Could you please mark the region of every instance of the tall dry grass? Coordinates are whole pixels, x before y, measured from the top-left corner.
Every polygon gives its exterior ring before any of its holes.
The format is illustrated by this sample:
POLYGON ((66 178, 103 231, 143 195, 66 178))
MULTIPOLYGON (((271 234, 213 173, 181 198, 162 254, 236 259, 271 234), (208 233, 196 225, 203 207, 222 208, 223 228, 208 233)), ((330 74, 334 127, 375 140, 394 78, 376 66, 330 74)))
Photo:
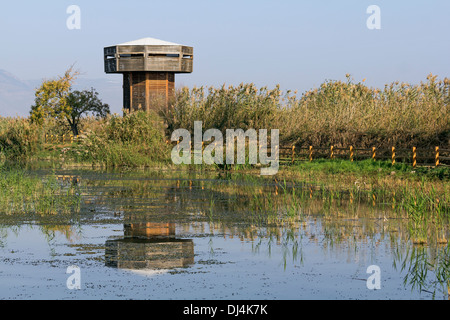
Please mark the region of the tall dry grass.
POLYGON ((39 151, 42 145, 42 138, 43 136, 41 128, 37 125, 32 123, 28 118, 0 118, 0 158, 17 160, 23 160, 29 157, 39 151))
POLYGON ((178 91, 175 102, 164 115, 169 131, 179 128, 193 129, 193 121, 203 121, 203 129, 216 128, 222 130, 229 128, 280 129, 280 143, 302 146, 314 145, 321 148, 329 145, 388 148, 392 146, 401 147, 427 147, 439 145, 443 148, 448 148, 450 139, 450 115, 449 111, 450 93, 450 79, 438 80, 437 76, 429 75, 426 82, 415 85, 397 82, 386 85, 383 89, 371 88, 365 85, 364 81, 355 83, 351 80, 350 75, 346 75, 346 81, 326 81, 320 87, 306 92, 300 96, 289 91, 283 93, 278 85, 274 89, 258 88, 253 84, 217 88, 203 87, 190 89, 184 88, 178 91))
POLYGON ((61 126, 59 122, 55 119, 49 118, 45 119, 42 124, 33 123, 30 118, 20 117, 0 117, 0 159, 15 161, 27 161, 38 153, 43 150, 45 142, 46 136, 55 136, 60 137, 71 134, 68 127, 61 126))
MULTIPOLYGON (((438 80, 437 76, 429 75, 426 81, 416 85, 397 82, 386 85, 383 89, 371 88, 365 85, 364 81, 355 84, 347 74, 346 81, 326 81, 319 87, 299 95, 295 92, 283 92, 278 85, 273 90, 266 87, 258 88, 253 84, 215 88, 207 87, 184 88, 178 91, 175 98, 168 107, 164 104, 159 115, 153 114, 144 117, 145 112, 134 112, 126 116, 111 115, 106 119, 87 117, 81 122, 81 131, 85 138, 72 154, 78 159, 111 164, 129 164, 138 165, 170 157, 165 142, 176 128, 184 128, 193 132, 195 120, 202 121, 204 130, 212 128, 220 129, 225 135, 225 129, 279 129, 281 145, 312 146, 316 147, 343 146, 389 148, 393 146, 400 148, 409 148, 413 146, 420 148, 439 146, 443 149, 450 148, 450 79, 438 80)), ((34 124, 27 118, 0 118, 0 158, 28 159, 43 149, 45 134, 62 136, 70 133, 69 128, 59 125, 55 119, 48 119, 41 125, 34 124)))
POLYGON ((162 121, 156 114, 139 111, 124 116, 120 116, 116 114, 110 115, 103 119, 95 119, 91 118, 85 119, 83 125, 86 129, 85 133, 81 135, 78 143, 68 150, 69 155, 80 161, 94 163, 109 166, 129 166, 133 167, 150 165, 158 162, 162 162, 169 159, 169 146, 166 142, 162 121))

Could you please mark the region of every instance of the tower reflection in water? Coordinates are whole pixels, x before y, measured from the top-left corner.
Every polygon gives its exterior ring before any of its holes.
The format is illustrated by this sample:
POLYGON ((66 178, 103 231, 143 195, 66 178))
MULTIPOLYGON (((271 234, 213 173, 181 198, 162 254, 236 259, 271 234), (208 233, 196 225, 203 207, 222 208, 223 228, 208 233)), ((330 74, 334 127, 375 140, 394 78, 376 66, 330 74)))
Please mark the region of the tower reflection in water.
POLYGON ((123 269, 136 270, 163 270, 188 267, 194 263, 194 245, 192 239, 181 239, 175 237, 175 223, 135 222, 124 224, 124 238, 107 240, 105 246, 105 260, 106 266, 123 269))

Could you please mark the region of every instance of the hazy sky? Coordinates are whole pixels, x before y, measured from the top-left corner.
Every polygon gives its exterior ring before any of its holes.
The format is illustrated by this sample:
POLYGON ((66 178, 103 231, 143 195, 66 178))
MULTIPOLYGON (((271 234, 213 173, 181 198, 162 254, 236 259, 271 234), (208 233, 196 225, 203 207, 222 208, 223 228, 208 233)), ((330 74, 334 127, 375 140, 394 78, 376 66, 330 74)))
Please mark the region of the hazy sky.
POLYGON ((317 86, 327 79, 345 79, 346 72, 352 74, 357 82, 365 77, 369 86, 380 86, 396 80, 417 83, 425 79, 430 72, 442 78, 450 75, 450 0, 414 1, 351 0, 347 1, 242 0, 166 1, 131 0, 125 1, 104 0, 84 1, 79 0, 63 1, 18 1, 2 1, 0 11, 0 67, 23 79, 46 78, 61 74, 73 63, 90 78, 101 78, 121 79, 119 75, 105 75, 103 67, 103 47, 146 37, 151 37, 194 47, 194 73, 176 76, 176 85, 205 85, 238 84, 242 82, 252 82, 259 86, 280 84, 281 88, 304 91, 317 86), (81 30, 69 30, 65 24, 69 16, 66 11, 70 5, 78 5, 81 10, 81 30), (369 15, 365 10, 371 5, 378 5, 381 10, 381 30, 371 30, 365 25, 369 15))

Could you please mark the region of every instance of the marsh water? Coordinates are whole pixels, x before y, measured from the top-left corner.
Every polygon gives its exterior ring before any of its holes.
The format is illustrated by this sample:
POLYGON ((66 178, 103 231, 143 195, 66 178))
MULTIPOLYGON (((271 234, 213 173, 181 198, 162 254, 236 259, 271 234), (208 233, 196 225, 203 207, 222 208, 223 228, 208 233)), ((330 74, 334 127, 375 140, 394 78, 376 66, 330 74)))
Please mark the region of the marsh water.
POLYGON ((120 172, 83 169, 41 170, 30 173, 43 176, 52 173, 59 175, 61 185, 76 183, 80 197, 80 205, 69 214, 54 215, 0 214, 0 299, 288 299, 448 299, 448 280, 442 277, 442 268, 448 268, 449 245, 440 243, 416 245, 411 241, 405 219, 387 214, 389 204, 373 204, 368 201, 354 199, 335 202, 326 200, 317 186, 293 182, 282 185, 277 181, 232 173, 153 170, 120 172), (78 269, 79 289, 69 286, 73 265, 78 269), (370 266, 378 266, 378 274, 371 271, 370 266))

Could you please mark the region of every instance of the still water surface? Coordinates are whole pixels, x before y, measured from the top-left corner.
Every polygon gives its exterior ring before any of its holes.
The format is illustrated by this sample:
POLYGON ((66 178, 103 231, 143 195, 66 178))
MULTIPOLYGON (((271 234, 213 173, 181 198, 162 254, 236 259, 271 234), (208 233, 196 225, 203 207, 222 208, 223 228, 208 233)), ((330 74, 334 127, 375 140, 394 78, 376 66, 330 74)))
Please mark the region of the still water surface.
MULTIPOLYGON (((383 209, 360 203, 352 207, 344 205, 334 209, 329 206, 324 210, 323 199, 303 199, 294 207, 284 194, 271 181, 204 173, 191 174, 179 172, 132 172, 124 173, 83 170, 60 170, 56 174, 80 177, 81 206, 71 215, 47 217, 20 215, 12 217, 0 214, 0 299, 278 299, 447 299, 447 284, 435 280, 440 256, 448 254, 448 245, 416 246, 409 242, 402 219, 389 219, 383 209), (373 264, 380 268, 380 290, 369 290, 367 268, 373 264), (65 272, 71 265, 80 269, 80 290, 68 289, 67 280, 72 275, 65 272), (421 288, 411 279, 425 268, 428 272, 421 288), (268 199, 269 205, 261 206, 261 199, 268 199), (268 206, 273 212, 268 215, 268 206)), ((36 171, 40 176, 49 172, 36 171)))

